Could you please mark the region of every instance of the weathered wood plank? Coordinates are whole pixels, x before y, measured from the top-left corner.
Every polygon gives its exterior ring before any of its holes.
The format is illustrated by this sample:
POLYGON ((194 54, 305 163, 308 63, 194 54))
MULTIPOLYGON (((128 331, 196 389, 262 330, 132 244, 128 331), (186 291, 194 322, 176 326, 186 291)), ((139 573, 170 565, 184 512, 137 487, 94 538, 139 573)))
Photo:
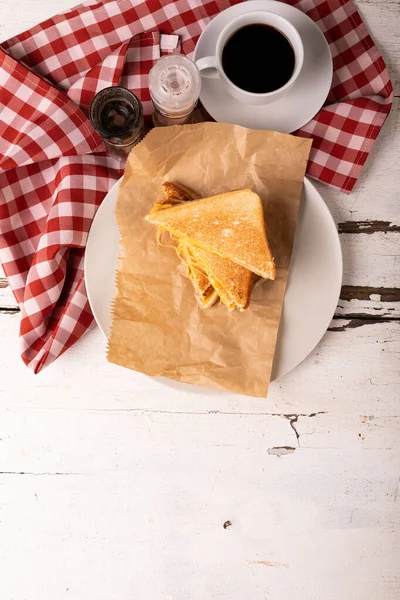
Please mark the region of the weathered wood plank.
POLYGON ((4 598, 88 599, 115 600, 136 597, 146 600, 157 598, 180 600, 240 600, 244 598, 278 600, 285 598, 342 600, 398 600, 400 545, 399 478, 397 442, 400 431, 398 418, 341 412, 333 405, 334 411, 312 417, 299 415, 295 424, 298 438, 286 418, 275 415, 130 413, 93 411, 16 409, 1 412, 0 433, 2 447, 0 481, 1 490, 0 561, 3 567, 1 586, 4 598), (286 446, 293 450, 285 455, 274 454, 274 448, 286 446))
POLYGON ((336 316, 354 319, 371 319, 381 318, 400 319, 400 288, 385 288, 383 287, 375 288, 368 286, 342 286, 341 295, 337 308, 335 312, 336 316))
POLYGON ((397 225, 388 221, 382 221, 372 220, 370 221, 349 221, 342 223, 338 223, 338 232, 341 234, 354 234, 361 233, 365 234, 382 233, 400 233, 400 225, 397 225))
MULTIPOLYGON (((90 475, 2 475, 2 512, 0 558, 3 565, 2 588, 5 598, 28 599, 48 598, 85 600, 96 594, 96 600, 114 600, 136 596, 142 599, 242 600, 244 595, 255 600, 281 600, 296 594, 299 599, 352 600, 397 600, 399 587, 400 533, 397 505, 398 490, 394 468, 396 457, 393 451, 361 451, 346 452, 345 460, 339 460, 336 451, 306 448, 282 458, 268 455, 264 446, 255 435, 253 450, 239 442, 234 452, 221 445, 221 431, 216 447, 202 446, 198 429, 172 447, 157 437, 155 444, 144 447, 135 441, 136 427, 128 446, 118 444, 115 430, 109 435, 109 450, 103 454, 112 469, 99 471, 94 460, 90 475), (131 459, 118 469, 115 463, 123 456, 124 450, 131 459), (228 519, 232 524, 228 529, 222 526, 228 519), (382 464, 391 466, 382 473, 382 464), (204 460, 205 450, 211 459, 204 460)), ((176 429, 162 427, 172 437, 183 430, 179 423, 176 429)), ((240 440, 245 430, 237 429, 240 440)))
MULTIPOLYGON (((51 366, 35 376, 19 360, 18 315, 1 316, 0 339, 0 407, 9 408, 27 407, 46 408, 52 411, 68 408, 85 414, 86 410, 126 412, 150 411, 149 419, 159 412, 224 413, 310 414, 325 411, 354 412, 365 415, 365 406, 373 415, 395 415, 399 412, 398 400, 400 393, 399 358, 400 354, 400 321, 395 321, 367 324, 354 328, 346 328, 348 320, 334 319, 332 326, 341 330, 327 332, 320 344, 300 366, 281 380, 271 384, 268 399, 255 399, 184 385, 146 376, 108 363, 105 357, 105 340, 98 329, 89 333, 51 366)), ((270 446, 293 445, 290 441, 277 440, 270 446)))
MULTIPOLYGON (((104 341, 98 330, 90 333, 48 369, 35 376, 19 361, 18 314, 0 315, 0 529, 1 597, 8 600, 88 600, 123 600, 130 598, 173 600, 244 600, 280 600, 284 598, 338 600, 398 600, 400 587, 400 485, 398 461, 400 324, 392 321, 335 320, 320 345, 294 372, 272 385, 268 399, 262 400, 176 387, 106 363, 104 341)), ((399 226, 399 116, 393 113, 356 190, 347 198, 321 185, 322 194, 334 210, 336 222, 385 221, 399 226)), ((361 234, 354 228, 344 234, 349 270, 341 304, 384 316, 398 305, 395 278, 377 284, 379 273, 389 273, 387 259, 352 262, 353 252, 379 252, 383 230, 361 234), (378 270, 358 278, 356 268, 370 269, 375 263, 378 270)), ((380 43, 390 67, 400 67, 400 39, 398 35, 398 0, 360 0, 358 4, 374 37, 380 43)), ((0 38, 5 38, 73 4, 78 0, 0 0, 0 38)), ((380 248, 392 253, 393 245, 380 248)))
POLYGON ((44 1, 30 0, 14 0, 12 3, 7 0, 0 0, 0 12, 1 16, 0 23, 0 40, 2 41, 20 33, 49 18, 59 13, 64 12, 80 3, 75 0, 48 0, 44 1))
POLYGON ((395 0, 356 0, 356 4, 359 11, 386 63, 390 73, 394 89, 395 94, 400 96, 400 45, 398 24, 399 20, 399 3, 395 0))
POLYGON ((400 320, 400 302, 388 303, 371 300, 365 302, 354 300, 348 302, 344 300, 340 299, 335 312, 335 318, 356 319, 362 319, 366 320, 373 319, 381 319, 400 320))
POLYGON ((341 299, 346 301, 357 300, 361 300, 363 301, 375 299, 385 303, 394 302, 400 302, 400 288, 386 288, 382 287, 378 288, 374 288, 369 286, 343 286, 341 292, 341 299))
POLYGON ((340 238, 343 255, 343 285, 352 286, 396 288, 400 287, 400 257, 399 253, 400 237, 397 233, 390 232, 386 233, 379 232, 372 234, 342 234, 340 238))
POLYGON ((368 325, 375 325, 380 323, 393 321, 397 319, 387 318, 373 318, 366 314, 363 318, 352 318, 344 323, 339 325, 334 322, 340 320, 341 324, 343 321, 343 319, 339 317, 335 317, 327 331, 331 332, 338 332, 345 331, 348 329, 354 329, 368 325))
MULTIPOLYGON (((340 300, 334 315, 344 318, 367 318, 371 317, 375 318, 379 317, 386 318, 400 318, 400 288, 373 287, 371 286, 352 286, 346 285, 342 287, 340 300)), ((0 281, 0 314, 13 314, 19 310, 14 297, 8 285, 7 280, 3 278, 0 281)))

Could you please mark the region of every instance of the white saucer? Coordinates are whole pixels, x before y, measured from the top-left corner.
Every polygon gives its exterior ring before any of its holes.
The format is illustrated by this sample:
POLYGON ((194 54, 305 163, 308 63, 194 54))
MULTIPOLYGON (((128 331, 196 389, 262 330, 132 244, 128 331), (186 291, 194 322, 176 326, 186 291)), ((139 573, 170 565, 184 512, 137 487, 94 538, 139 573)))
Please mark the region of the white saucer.
MULTIPOLYGON (((277 379, 298 365, 312 350, 324 334, 330 323, 339 299, 342 279, 342 257, 339 239, 335 224, 324 201, 312 183, 305 179, 292 259, 284 302, 272 375, 272 379, 277 379)), ((119 181, 108 193, 97 212, 88 235, 85 257, 85 281, 89 302, 96 321, 106 338, 111 328, 111 305, 115 292, 115 275, 119 250, 119 233, 114 217, 119 181)), ((185 384, 169 383, 180 388, 185 384)))
MULTIPOLYGON (((246 12, 256 10, 266 10, 277 13, 287 19, 297 28, 304 46, 304 65, 298 79, 283 97, 264 105, 259 106, 243 104, 234 99, 228 92, 220 79, 202 78, 202 85, 200 97, 203 106, 216 121, 241 125, 249 128, 274 130, 284 133, 290 133, 300 128, 312 119, 324 104, 330 89, 333 71, 331 54, 323 33, 309 17, 296 8, 274 0, 251 0, 231 7, 222 12, 213 19, 204 30, 195 48, 194 60, 214 54, 217 39, 222 28, 234 18, 246 12)), ((262 68, 262 59, 259 66, 262 68)))

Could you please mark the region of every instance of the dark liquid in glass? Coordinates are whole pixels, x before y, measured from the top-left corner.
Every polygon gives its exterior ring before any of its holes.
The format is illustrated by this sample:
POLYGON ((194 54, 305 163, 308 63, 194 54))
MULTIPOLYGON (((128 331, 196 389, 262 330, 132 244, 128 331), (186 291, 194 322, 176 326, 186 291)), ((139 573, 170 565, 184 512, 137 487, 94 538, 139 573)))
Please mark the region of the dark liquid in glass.
POLYGON ((292 76, 295 66, 295 56, 293 48, 286 36, 275 28, 264 24, 252 24, 245 26, 233 33, 226 43, 222 55, 222 66, 227 77, 238 87, 246 91, 260 94, 274 91, 284 86, 292 76))

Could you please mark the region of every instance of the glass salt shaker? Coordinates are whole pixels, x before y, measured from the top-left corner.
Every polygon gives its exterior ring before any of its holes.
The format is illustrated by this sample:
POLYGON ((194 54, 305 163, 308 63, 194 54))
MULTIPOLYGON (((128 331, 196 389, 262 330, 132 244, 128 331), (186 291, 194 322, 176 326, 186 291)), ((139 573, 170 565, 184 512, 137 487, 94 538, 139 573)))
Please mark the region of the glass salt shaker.
POLYGON ((161 126, 190 123, 193 116, 193 111, 198 101, 201 85, 201 79, 199 71, 195 63, 182 55, 174 54, 160 58, 152 68, 149 75, 149 88, 154 107, 153 122, 155 126, 161 126))
POLYGON ((92 100, 89 111, 89 117, 93 126, 102 138, 110 156, 119 160, 126 160, 130 150, 144 137, 144 125, 142 105, 139 99, 129 90, 125 88, 117 86, 113 86, 101 90, 92 100))

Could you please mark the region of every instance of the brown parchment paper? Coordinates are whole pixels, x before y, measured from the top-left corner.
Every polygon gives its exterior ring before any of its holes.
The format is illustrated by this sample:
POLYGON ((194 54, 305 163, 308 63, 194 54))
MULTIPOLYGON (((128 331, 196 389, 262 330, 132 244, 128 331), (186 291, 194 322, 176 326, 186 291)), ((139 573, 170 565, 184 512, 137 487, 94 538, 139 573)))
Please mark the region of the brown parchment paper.
POLYGON ((303 180, 311 144, 310 140, 269 131, 252 130, 234 125, 208 122, 191 125, 154 128, 130 154, 119 190, 115 215, 122 239, 111 330, 107 357, 109 361, 150 375, 163 376, 180 381, 227 390, 238 393, 263 397, 267 394, 295 231, 303 180), (154 203, 163 196, 162 181, 174 181, 185 185, 203 197, 242 188, 249 188, 258 193, 263 201, 269 241, 277 266, 276 281, 266 281, 253 290, 250 306, 245 312, 236 311, 229 313, 222 303, 205 310, 198 307, 191 282, 182 273, 182 267, 174 249, 158 246, 156 242, 156 227, 143 219, 154 203))

